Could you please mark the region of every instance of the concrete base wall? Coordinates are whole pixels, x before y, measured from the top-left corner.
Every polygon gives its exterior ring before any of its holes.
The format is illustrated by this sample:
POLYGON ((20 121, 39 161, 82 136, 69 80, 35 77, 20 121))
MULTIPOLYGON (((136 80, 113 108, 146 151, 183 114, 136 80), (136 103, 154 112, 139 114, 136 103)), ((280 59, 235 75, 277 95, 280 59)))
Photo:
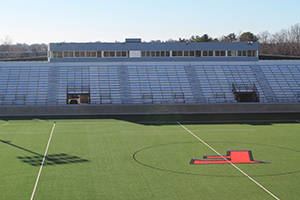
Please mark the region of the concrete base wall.
POLYGON ((171 120, 194 121, 205 121, 209 122, 220 121, 232 121, 255 120, 273 120, 279 121, 300 120, 300 104, 200 104, 198 105, 77 105, 55 106, 18 106, 0 107, 0 118, 116 118, 134 120, 141 120, 166 121, 171 120))

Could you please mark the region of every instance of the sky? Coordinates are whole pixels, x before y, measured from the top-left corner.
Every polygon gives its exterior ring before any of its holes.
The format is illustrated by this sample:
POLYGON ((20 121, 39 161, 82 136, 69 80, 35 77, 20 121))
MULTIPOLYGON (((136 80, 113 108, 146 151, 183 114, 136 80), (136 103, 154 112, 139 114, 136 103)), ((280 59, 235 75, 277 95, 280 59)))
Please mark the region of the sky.
POLYGON ((124 41, 125 38, 141 38, 145 41, 156 40, 163 40, 183 38, 188 38, 193 35, 201 35, 206 33, 213 37, 220 37, 225 34, 233 32, 238 33, 246 31, 250 31, 256 33, 267 31, 273 33, 289 27, 294 24, 300 23, 300 0, 252 0, 248 1, 238 0, 147 0, 8 0, 0 0, 0 41, 8 36, 14 43, 29 43, 70 42, 87 42, 100 41, 104 42, 124 41))

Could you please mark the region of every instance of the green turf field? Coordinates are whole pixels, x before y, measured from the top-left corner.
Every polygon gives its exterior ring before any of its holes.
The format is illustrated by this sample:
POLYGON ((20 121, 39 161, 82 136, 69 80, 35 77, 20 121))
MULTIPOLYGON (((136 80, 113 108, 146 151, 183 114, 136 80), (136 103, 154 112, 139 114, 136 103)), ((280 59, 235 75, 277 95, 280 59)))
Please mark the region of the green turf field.
MULTIPOLYGON (((205 155, 216 154, 179 125, 144 125, 125 121, 111 120, 57 120, 48 151, 48 157, 42 169, 35 193, 34 199, 39 200, 101 200, 205 200, 223 199, 234 200, 247 199, 258 200, 275 199, 232 166, 228 164, 222 165, 190 165, 191 158, 201 158, 205 155)), ((282 200, 297 200, 300 196, 300 124, 294 124, 248 125, 183 125, 189 130, 219 152, 225 154, 227 150, 252 150, 255 159, 270 162, 266 164, 247 164, 237 165, 240 169, 282 200)), ((0 200, 30 200, 48 141, 54 120, 25 120, 23 121, 0 121, 0 200)))

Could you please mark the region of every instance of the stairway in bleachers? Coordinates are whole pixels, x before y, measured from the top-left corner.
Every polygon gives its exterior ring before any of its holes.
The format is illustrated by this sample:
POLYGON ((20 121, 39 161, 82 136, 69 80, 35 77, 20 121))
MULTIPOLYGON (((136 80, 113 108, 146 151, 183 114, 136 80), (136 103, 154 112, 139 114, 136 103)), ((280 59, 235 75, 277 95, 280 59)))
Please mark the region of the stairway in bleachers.
POLYGON ((190 65, 186 65, 188 66, 184 66, 184 69, 187 75, 188 80, 192 91, 195 102, 200 103, 206 103, 207 101, 203 94, 203 93, 199 79, 198 79, 196 71, 194 66, 190 65))
POLYGON ((257 82, 262 89, 264 93, 265 97, 266 98, 260 101, 264 102, 269 102, 267 103, 277 102, 276 96, 275 95, 265 75, 262 70, 262 67, 257 65, 254 65, 250 66, 255 75, 257 79, 257 82))
POLYGON ((118 75, 120 83, 120 90, 121 100, 122 104, 130 104, 131 102, 131 93, 129 85, 129 81, 128 68, 126 65, 120 65, 118 68, 118 75))
POLYGON ((59 67, 57 66, 52 66, 54 67, 49 68, 48 87, 48 102, 46 102, 50 105, 56 105, 57 103, 58 85, 59 75, 59 67))

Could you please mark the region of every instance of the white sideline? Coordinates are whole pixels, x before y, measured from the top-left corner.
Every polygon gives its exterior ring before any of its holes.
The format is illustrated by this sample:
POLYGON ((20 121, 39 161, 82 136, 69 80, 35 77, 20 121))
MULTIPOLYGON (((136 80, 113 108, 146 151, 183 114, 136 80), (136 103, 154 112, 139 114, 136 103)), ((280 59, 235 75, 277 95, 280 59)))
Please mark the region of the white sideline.
POLYGON ((177 120, 177 122, 180 126, 194 137, 199 141, 210 149, 225 160, 226 161, 237 170, 245 176, 259 187, 274 198, 274 199, 279 200, 281 199, 267 189, 261 184, 255 180, 255 179, 251 177, 245 172, 236 165, 227 159, 221 154, 211 146, 199 137, 196 135, 194 133, 179 122, 177 120))
POLYGON ((54 123, 51 130, 47 145, 45 151, 42 161, 37 177, 35 183, 32 193, 30 200, 34 200, 35 193, 38 185, 39 181, 42 171, 43 167, 45 163, 48 152, 49 147, 51 142, 53 133, 56 125, 55 121, 54 123))

